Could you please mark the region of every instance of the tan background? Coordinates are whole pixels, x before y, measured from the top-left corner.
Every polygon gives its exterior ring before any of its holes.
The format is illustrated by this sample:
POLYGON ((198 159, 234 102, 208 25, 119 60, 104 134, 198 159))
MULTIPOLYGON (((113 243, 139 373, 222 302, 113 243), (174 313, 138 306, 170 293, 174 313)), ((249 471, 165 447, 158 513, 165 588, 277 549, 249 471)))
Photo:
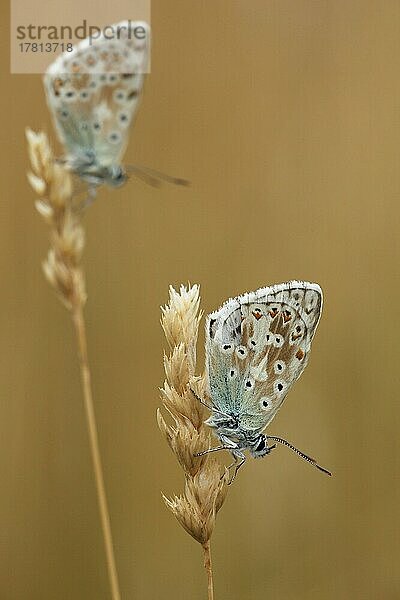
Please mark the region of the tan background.
MULTIPOLYGON (((217 600, 281 600, 391 599, 400 598, 399 551, 399 316, 399 142, 400 3, 393 1, 210 0, 206 2, 152 2, 153 47, 152 68, 126 159, 191 179, 191 189, 151 189, 134 180, 119 191, 103 190, 87 216, 86 266, 89 295, 87 317, 97 416, 123 599, 205 599, 205 588, 200 549, 164 509, 160 494, 180 491, 183 477, 156 426, 157 386, 161 385, 163 337, 159 325, 159 305, 167 300, 168 283, 200 282, 205 311, 216 308, 227 296, 295 277, 319 281, 325 292, 325 308, 309 366, 270 431, 287 437, 335 472, 331 480, 281 448, 265 460, 247 462, 219 515, 213 541, 217 600)), ((8 76, 8 18, 3 5, 1 124, 2 189, 0 211, 1 311, 0 529, 1 547, 0 600, 105 600, 109 598, 71 323, 42 277, 40 263, 47 249, 46 228, 33 209, 34 196, 25 179, 27 164, 23 131, 26 125, 51 131, 39 76, 8 76)))

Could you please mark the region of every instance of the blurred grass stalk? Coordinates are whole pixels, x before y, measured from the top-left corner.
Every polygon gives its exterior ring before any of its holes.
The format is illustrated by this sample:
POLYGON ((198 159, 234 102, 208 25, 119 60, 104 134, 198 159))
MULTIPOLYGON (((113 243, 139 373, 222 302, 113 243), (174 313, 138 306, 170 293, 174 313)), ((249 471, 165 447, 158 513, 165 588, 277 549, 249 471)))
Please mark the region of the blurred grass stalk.
POLYGON ((73 204, 73 191, 71 177, 68 171, 55 160, 46 135, 27 129, 26 133, 32 170, 28 175, 29 182, 39 198, 35 203, 36 208, 50 228, 50 248, 46 259, 43 264, 44 274, 62 302, 70 312, 76 332, 79 356, 86 417, 104 542, 110 587, 113 600, 120 600, 119 582, 116 568, 110 521, 104 482, 93 402, 84 315, 83 310, 86 301, 85 280, 81 265, 81 260, 85 242, 83 228, 81 222, 82 211, 73 204))
POLYGON ((221 466, 213 455, 208 454, 198 458, 196 454, 210 447, 210 438, 209 429, 204 425, 205 414, 204 407, 190 390, 193 389, 200 398, 205 398, 205 377, 195 377, 196 363, 196 349, 199 323, 201 319, 199 285, 184 287, 182 285, 178 293, 171 285, 169 292, 169 304, 162 308, 162 316, 161 323, 171 352, 169 356, 164 355, 164 366, 166 378, 161 393, 161 401, 173 425, 166 424, 160 408, 157 412, 158 425, 184 472, 185 480, 183 495, 168 498, 163 496, 165 503, 185 530, 202 546, 204 554, 204 564, 208 579, 208 600, 214 600, 213 575, 210 540, 215 524, 216 515, 222 506, 227 492, 227 473, 221 475, 221 466))

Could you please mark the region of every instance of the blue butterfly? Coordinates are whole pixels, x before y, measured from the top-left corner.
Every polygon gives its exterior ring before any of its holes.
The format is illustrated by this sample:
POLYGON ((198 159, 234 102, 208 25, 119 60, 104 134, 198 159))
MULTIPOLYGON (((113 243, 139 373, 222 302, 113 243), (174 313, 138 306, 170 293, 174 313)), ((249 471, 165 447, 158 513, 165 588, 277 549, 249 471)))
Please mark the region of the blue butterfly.
POLYGON ((238 469, 247 460, 244 452, 248 450, 253 457, 258 458, 268 455, 275 445, 268 445, 269 440, 285 445, 327 474, 332 474, 316 463, 314 459, 301 452, 284 439, 263 433, 281 406, 290 388, 303 372, 308 360, 312 342, 321 314, 323 297, 321 288, 316 284, 299 281, 285 283, 263 288, 227 301, 222 307, 208 316, 206 323, 206 364, 207 394, 210 404, 199 399, 211 409, 212 413, 206 422, 215 432, 221 442, 220 446, 203 451, 199 455, 224 449, 232 453, 235 461, 229 466, 235 468, 230 483, 235 479, 238 469))
POLYGON ((52 63, 44 76, 44 84, 47 100, 58 136, 66 151, 63 161, 67 167, 89 185, 89 194, 94 198, 96 188, 104 183, 112 187, 119 187, 126 181, 128 173, 132 173, 152 185, 157 185, 160 180, 185 185, 187 181, 165 175, 148 167, 136 166, 123 168, 121 162, 128 143, 130 127, 134 120, 143 88, 145 74, 148 69, 150 42, 150 29, 147 23, 124 21, 112 26, 114 37, 102 34, 95 39, 88 38, 79 43, 71 52, 65 52, 52 63), (135 36, 137 31, 141 33, 140 37, 135 36))
POLYGON ((128 142, 129 127, 133 121, 139 101, 147 68, 150 39, 149 26, 143 22, 131 22, 126 21, 113 26, 114 36, 111 40, 103 34, 96 39, 86 39, 81 42, 70 52, 64 52, 49 67, 44 77, 44 85, 48 103, 58 135, 66 151, 65 162, 73 171, 92 186, 96 186, 105 183, 115 187, 123 184, 127 176, 121 165, 122 157, 128 142), (139 39, 135 34, 139 27, 142 33, 139 39))

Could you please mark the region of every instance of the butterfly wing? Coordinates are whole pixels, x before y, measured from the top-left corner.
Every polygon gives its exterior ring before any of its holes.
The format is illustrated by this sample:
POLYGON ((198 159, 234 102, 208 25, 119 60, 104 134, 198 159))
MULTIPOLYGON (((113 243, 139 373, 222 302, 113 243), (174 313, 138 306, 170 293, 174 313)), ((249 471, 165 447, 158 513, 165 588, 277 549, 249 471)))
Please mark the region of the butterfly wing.
POLYGON ((206 327, 206 350, 209 393, 216 408, 224 412, 238 414, 242 428, 251 431, 260 431, 268 425, 282 404, 290 388, 302 373, 308 361, 311 344, 319 321, 322 307, 322 290, 318 285, 306 282, 293 281, 286 283, 264 288, 229 301, 208 317, 206 327))
POLYGON ((118 38, 110 40, 101 35, 98 39, 92 40, 86 39, 70 52, 63 53, 49 67, 44 77, 44 83, 47 99, 59 138, 67 152, 67 157, 72 164, 84 164, 94 156, 98 165, 106 167, 120 162, 128 141, 128 129, 133 120, 142 90, 149 52, 149 27, 146 23, 138 22, 131 23, 128 31, 128 22, 122 22, 113 26, 114 31, 120 31, 118 38), (142 39, 137 39, 132 32, 139 27, 143 28, 145 34, 142 39))

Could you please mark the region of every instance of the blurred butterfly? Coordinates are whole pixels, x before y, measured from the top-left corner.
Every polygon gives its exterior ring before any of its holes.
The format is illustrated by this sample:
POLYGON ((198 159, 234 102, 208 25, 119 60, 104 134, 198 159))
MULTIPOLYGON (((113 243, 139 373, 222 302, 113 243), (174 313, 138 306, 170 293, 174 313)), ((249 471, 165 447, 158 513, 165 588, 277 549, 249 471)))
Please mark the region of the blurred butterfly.
POLYGON ((215 432, 222 443, 220 446, 203 451, 198 456, 224 449, 232 453, 234 461, 229 468, 235 467, 231 483, 246 458, 244 451, 248 450, 255 459, 267 455, 276 445, 268 446, 269 440, 285 445, 327 474, 332 474, 317 464, 314 459, 301 452, 283 438, 262 433, 276 415, 292 385, 302 373, 308 361, 311 345, 320 317, 322 306, 322 289, 316 284, 298 281, 285 283, 263 288, 227 301, 222 307, 208 316, 206 323, 206 361, 207 393, 211 404, 204 402, 193 392, 200 401, 208 406, 212 412, 206 422, 215 432))
MULTIPOLYGON (((142 90, 149 57, 150 29, 147 23, 125 21, 111 27, 118 34, 111 39, 102 34, 96 39, 87 38, 81 42, 70 52, 64 52, 49 67, 44 76, 44 85, 49 106, 58 136, 66 151, 65 164, 83 180, 89 184, 89 189, 94 193, 97 186, 105 183, 113 187, 121 186, 127 180, 127 171, 120 164, 128 142, 129 130, 136 113, 142 90), (140 37, 134 34, 140 30, 140 37)), ((174 183, 186 183, 182 180, 170 177, 144 167, 133 167, 128 170, 153 185, 159 178, 174 183)))

